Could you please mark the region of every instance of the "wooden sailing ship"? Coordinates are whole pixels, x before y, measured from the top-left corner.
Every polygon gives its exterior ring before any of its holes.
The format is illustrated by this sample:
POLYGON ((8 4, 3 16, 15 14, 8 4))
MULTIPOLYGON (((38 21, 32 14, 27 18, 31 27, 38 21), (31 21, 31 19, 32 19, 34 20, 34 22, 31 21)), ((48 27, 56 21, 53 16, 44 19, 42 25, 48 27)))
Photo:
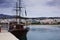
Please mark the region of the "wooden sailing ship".
POLYGON ((10 24, 9 28, 9 32, 10 32, 14 35, 20 40, 27 40, 26 36, 28 31, 29 31, 29 28, 28 27, 24 28, 24 25, 22 21, 21 23, 21 15, 20 17, 21 13, 21 7, 22 9, 21 4, 21 0, 17 1, 19 2, 16 2, 16 22, 10 22, 9 26, 10 24), (18 3, 19 3, 19 4, 18 5, 18 3))

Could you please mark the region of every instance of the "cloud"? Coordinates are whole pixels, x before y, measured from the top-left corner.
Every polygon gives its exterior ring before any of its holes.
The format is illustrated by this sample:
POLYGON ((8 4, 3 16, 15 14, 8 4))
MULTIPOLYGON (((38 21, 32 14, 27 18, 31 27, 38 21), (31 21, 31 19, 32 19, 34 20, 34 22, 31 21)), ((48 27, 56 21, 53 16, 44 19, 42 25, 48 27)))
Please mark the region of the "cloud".
POLYGON ((28 7, 40 6, 44 4, 44 1, 46 1, 46 0, 42 1, 44 0, 28 0, 24 1, 27 8, 28 7))
POLYGON ((4 14, 11 15, 15 15, 15 11, 12 9, 16 9, 13 7, 17 6, 14 4, 16 4, 16 0, 0 0, 0 14, 4 14))
MULTIPOLYGON (((26 6, 27 14, 28 14, 27 17, 43 17, 41 16, 46 17, 51 16, 54 17, 54 16, 58 17, 56 16, 60 17, 60 8, 59 10, 60 6, 60 0, 23 0, 22 4, 25 8, 26 6)), ((15 4, 17 0, 4 0, 6 1, 2 0, 0 2, 0 13, 12 15, 15 15, 16 12, 13 10, 15 6, 15 4)))
POLYGON ((52 1, 47 1, 47 5, 50 6, 55 6, 60 7, 60 0, 50 0, 52 1))
POLYGON ((16 1, 14 0, 0 0, 0 8, 4 8, 13 7, 15 5, 16 1))
POLYGON ((12 15, 15 15, 16 14, 14 10, 13 12, 13 8, 0 8, 0 14, 12 15))
POLYGON ((36 7, 31 7, 27 8, 27 12, 29 17, 48 17, 51 16, 49 17, 53 16, 52 17, 56 16, 57 17, 58 16, 59 18, 60 10, 54 7, 41 6, 34 6, 36 7))
POLYGON ((55 16, 58 17, 56 16, 60 17, 59 15, 60 13, 60 9, 58 9, 59 5, 60 5, 57 0, 30 0, 26 2, 27 10, 28 16, 31 17, 43 17, 41 16, 46 17, 52 17, 50 16, 55 17, 55 16), (56 1, 57 1, 57 2, 56 3, 56 1), (55 7, 55 5, 56 5, 56 6, 55 7))

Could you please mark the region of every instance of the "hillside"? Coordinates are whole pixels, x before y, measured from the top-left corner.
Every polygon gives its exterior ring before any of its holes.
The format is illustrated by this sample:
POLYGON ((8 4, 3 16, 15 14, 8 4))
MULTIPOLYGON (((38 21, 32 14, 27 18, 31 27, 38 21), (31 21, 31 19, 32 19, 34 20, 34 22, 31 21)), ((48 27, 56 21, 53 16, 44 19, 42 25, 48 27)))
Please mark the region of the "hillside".
POLYGON ((2 14, 0 14, 0 19, 5 18, 14 18, 15 16, 8 15, 2 14))
MULTIPOLYGON (((38 17, 34 18, 29 18, 32 19, 42 19, 40 20, 47 19, 60 19, 60 17, 38 17)), ((5 18, 10 18, 8 19, 12 18, 15 18, 17 16, 13 16, 4 14, 0 14, 0 19, 5 18)), ((20 18, 24 18, 24 19, 28 18, 29 19, 28 17, 18 17, 20 18)))

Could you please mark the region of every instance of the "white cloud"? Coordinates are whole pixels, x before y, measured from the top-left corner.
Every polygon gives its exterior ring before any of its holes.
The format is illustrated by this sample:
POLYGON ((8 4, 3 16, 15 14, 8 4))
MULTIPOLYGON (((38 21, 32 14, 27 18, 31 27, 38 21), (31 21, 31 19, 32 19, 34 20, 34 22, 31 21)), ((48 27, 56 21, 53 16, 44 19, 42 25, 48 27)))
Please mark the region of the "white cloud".
POLYGON ((14 4, 16 4, 16 0, 6 0, 4 1, 4 0, 0 2, 4 2, 3 3, 0 3, 0 14, 4 14, 11 15, 15 15, 15 11, 13 10, 16 5, 14 4))
MULTIPOLYGON (((27 17, 42 17, 43 16, 43 17, 53 16, 53 17, 56 16, 57 17, 57 16, 60 17, 60 9, 59 8, 60 6, 59 6, 60 4, 59 4, 59 0, 57 1, 57 0, 23 0, 24 3, 21 5, 26 6, 26 9, 27 9, 27 14, 29 15, 27 17), (54 6, 56 4, 56 6, 54 6), (51 3, 52 2, 52 4, 51 3), (52 4, 54 4, 52 5, 52 4), (49 6, 48 6, 49 5, 49 6)), ((10 0, 10 2, 13 2, 11 3, 12 7, 10 6, 10 8, 5 8, 3 9, 2 8, 0 9, 0 13, 5 13, 5 14, 8 14, 9 13, 10 15, 14 15, 15 14, 15 11, 13 11, 14 8, 13 7, 15 6, 15 2, 16 2, 16 0, 10 0)), ((9 0, 8 0, 9 3, 9 0)))
POLYGON ((49 16, 59 16, 59 15, 60 10, 54 7, 49 7, 43 6, 45 7, 39 6, 34 6, 36 7, 31 7, 27 8, 27 9, 28 16, 32 17, 30 16, 34 17, 38 17, 45 16, 43 17, 47 16, 45 17, 49 16), (56 13, 58 12, 58 14, 56 13), (55 15, 55 14, 56 14, 57 15, 55 15), (59 11, 58 11, 58 10, 59 10, 59 11))
POLYGON ((0 14, 4 14, 11 15, 15 15, 15 11, 13 11, 13 8, 0 8, 0 14))
POLYGON ((27 10, 28 16, 33 17, 38 17, 45 16, 43 17, 47 16, 46 17, 50 16, 54 17, 54 16, 58 17, 56 16, 60 17, 59 15, 60 13, 60 8, 59 10, 56 6, 52 6, 52 7, 47 5, 46 3, 49 1, 54 1, 52 0, 30 0, 26 2, 27 8, 27 10))

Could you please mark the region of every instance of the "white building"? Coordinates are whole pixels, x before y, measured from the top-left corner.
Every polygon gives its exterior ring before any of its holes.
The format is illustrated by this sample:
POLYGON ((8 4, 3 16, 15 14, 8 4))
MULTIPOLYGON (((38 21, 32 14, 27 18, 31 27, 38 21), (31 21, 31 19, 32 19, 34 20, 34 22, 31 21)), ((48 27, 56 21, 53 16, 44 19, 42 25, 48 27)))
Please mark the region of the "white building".
POLYGON ((60 19, 47 19, 43 20, 40 20, 40 23, 43 24, 43 23, 48 24, 57 24, 55 23, 60 22, 60 19))

